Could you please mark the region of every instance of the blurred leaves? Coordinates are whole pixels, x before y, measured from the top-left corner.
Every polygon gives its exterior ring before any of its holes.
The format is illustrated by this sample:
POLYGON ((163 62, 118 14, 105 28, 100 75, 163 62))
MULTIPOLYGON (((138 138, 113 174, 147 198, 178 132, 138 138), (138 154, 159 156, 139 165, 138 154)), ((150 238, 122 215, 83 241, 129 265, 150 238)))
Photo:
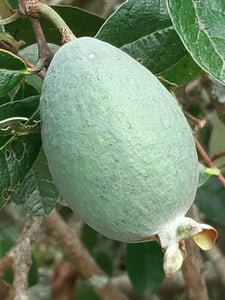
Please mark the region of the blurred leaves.
POLYGON ((76 284, 75 291, 75 297, 80 300, 100 300, 100 298, 98 297, 90 286, 88 286, 88 284, 81 280, 78 280, 76 284))
POLYGON ((11 226, 3 230, 2 231, 0 237, 0 258, 4 256, 9 249, 14 245, 16 241, 19 236, 19 230, 16 228, 11 226))
POLYGON ((196 203, 198 206, 200 210, 208 220, 225 225, 225 189, 223 185, 221 183, 216 176, 211 176, 211 178, 202 186, 198 189, 196 197, 196 203))
POLYGON ((146 297, 150 297, 150 295, 157 291, 161 284, 164 278, 163 263, 163 254, 160 246, 155 242, 145 242, 147 243, 131 244, 127 244, 126 263, 127 271, 131 281, 136 291, 140 294, 146 297))
POLYGON ((98 265, 102 268, 107 275, 111 276, 113 271, 113 257, 112 250, 109 245, 109 241, 100 235, 93 229, 86 224, 83 224, 81 234, 81 239, 84 244, 93 256, 98 265))

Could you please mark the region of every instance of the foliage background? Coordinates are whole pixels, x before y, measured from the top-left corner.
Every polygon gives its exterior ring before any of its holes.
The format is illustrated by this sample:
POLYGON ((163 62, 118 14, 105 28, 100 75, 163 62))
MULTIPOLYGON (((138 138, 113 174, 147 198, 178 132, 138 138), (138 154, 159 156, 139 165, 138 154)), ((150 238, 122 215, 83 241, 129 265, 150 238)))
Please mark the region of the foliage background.
MULTIPOLYGON (((123 6, 118 6, 124 1, 89 1, 57 0, 45 2, 53 5, 55 11, 62 17, 77 36, 92 36, 110 43, 120 48, 136 59, 155 74, 161 81, 175 96, 188 114, 191 127, 196 130, 196 120, 206 120, 206 125, 196 132, 198 139, 216 168, 207 169, 207 162, 200 154, 199 159, 202 164, 200 171, 200 183, 195 202, 201 218, 206 222, 214 226, 219 232, 219 238, 215 249, 219 251, 219 260, 215 261, 211 252, 202 254, 205 268, 204 274, 207 284, 210 299, 222 299, 225 294, 225 279, 217 267, 224 264, 225 189, 218 177, 218 170, 225 172, 225 89, 223 85, 225 81, 225 53, 224 49, 225 31, 225 3, 221 0, 206 1, 170 0, 127 1, 123 6)), ((26 214, 42 217, 48 215, 55 207, 70 228, 77 234, 98 265, 113 281, 116 286, 124 291, 130 299, 160 299, 164 300, 188 299, 181 271, 171 279, 164 278, 162 267, 162 253, 156 242, 126 245, 106 239, 83 223, 65 205, 52 181, 41 145, 39 122, 39 103, 42 81, 37 75, 31 75, 24 59, 35 65, 37 61, 38 53, 33 30, 29 20, 21 18, 0 28, 1 47, 7 45, 10 51, 0 50, 0 205, 1 209, 0 226, 0 257, 4 257, 7 251, 11 249, 21 234, 26 214)), ((67 256, 51 233, 41 228, 32 255, 32 263, 29 271, 28 280, 31 299, 77 299, 81 300, 100 299, 67 256)), ((40 21, 47 40, 54 53, 60 45, 60 35, 54 27, 47 19, 41 18, 40 21)), ((7 18, 18 5, 16 0, 1 0, 0 5, 0 12, 2 19, 7 18)), ((7 271, 4 275, 4 290, 11 291, 13 282, 13 271, 7 271)))

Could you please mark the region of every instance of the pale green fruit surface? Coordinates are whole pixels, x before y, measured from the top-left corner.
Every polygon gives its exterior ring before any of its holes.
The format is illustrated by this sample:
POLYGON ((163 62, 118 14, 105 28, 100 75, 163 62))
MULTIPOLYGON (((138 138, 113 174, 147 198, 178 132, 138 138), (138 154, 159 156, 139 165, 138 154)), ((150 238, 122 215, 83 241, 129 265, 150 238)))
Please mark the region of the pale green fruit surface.
POLYGON ((91 38, 84 38, 77 39, 64 45, 58 50, 51 63, 44 81, 43 90, 41 98, 41 113, 43 146, 49 163, 50 170, 57 187, 67 203, 89 225, 106 236, 120 241, 133 242, 146 240, 151 236, 157 234, 161 227, 179 216, 183 216, 190 207, 194 200, 198 181, 198 167, 197 156, 191 130, 179 106, 171 95, 151 73, 132 58, 118 49, 104 42, 91 38))

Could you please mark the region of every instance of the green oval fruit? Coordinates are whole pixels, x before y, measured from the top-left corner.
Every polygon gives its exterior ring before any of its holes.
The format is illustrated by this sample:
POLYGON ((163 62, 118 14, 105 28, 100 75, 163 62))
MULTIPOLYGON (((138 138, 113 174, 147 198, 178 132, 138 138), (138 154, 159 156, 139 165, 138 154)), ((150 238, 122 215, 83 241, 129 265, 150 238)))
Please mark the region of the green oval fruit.
MULTIPOLYGON (((104 42, 91 38, 79 38, 61 47, 53 58, 44 81, 41 103, 42 134, 43 144, 53 178, 60 192, 70 207, 78 213, 85 222, 98 231, 110 238, 127 242, 150 240, 153 235, 165 235, 163 228, 171 228, 171 224, 177 219, 176 226, 194 201, 198 182, 198 162, 191 130, 177 103, 165 88, 149 71, 128 55, 116 48, 104 42)), ((166 249, 168 242, 164 236, 161 240, 162 246, 166 249)))

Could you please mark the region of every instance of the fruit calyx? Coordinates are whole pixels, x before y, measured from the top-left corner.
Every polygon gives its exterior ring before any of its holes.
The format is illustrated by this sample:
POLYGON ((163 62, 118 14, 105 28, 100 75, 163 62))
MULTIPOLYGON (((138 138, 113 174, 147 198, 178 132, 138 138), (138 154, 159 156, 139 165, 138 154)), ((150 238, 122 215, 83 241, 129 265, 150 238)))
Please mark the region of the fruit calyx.
POLYGON ((217 238, 218 234, 216 230, 212 227, 208 225, 199 223, 188 217, 180 217, 162 227, 158 233, 158 239, 161 246, 165 253, 164 256, 163 266, 166 276, 169 277, 174 273, 179 270, 186 256, 185 239, 192 238, 199 247, 203 250, 209 250, 214 244, 217 238))

